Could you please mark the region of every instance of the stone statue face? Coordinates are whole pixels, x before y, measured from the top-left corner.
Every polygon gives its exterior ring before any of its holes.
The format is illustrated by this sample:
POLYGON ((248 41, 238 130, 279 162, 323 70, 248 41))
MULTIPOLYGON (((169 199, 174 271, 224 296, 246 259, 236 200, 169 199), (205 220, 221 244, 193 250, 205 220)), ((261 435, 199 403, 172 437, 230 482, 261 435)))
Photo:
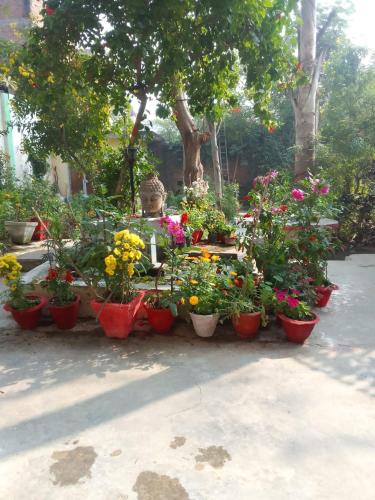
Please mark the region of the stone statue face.
POLYGON ((154 192, 152 193, 143 193, 141 199, 143 211, 144 211, 146 216, 159 216, 162 210, 164 199, 161 193, 154 192))

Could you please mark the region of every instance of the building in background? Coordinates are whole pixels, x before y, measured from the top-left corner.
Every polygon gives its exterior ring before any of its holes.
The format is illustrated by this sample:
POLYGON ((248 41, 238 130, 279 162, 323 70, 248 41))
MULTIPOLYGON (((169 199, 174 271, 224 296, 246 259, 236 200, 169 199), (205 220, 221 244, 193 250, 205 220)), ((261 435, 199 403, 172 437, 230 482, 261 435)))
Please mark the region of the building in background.
POLYGON ((40 16, 40 12, 43 6, 43 0, 0 0, 0 38, 21 43, 23 38, 22 31, 32 22, 37 22, 40 16))

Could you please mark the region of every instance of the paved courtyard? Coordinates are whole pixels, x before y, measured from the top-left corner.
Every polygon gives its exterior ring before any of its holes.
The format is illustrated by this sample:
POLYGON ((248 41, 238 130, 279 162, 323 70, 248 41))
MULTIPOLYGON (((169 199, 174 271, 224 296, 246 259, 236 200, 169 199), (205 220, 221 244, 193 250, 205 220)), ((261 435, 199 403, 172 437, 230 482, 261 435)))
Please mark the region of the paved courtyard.
POLYGON ((276 329, 263 330, 257 342, 238 341, 228 325, 221 327, 217 336, 206 341, 195 337, 188 325, 180 323, 171 337, 137 333, 124 342, 107 340, 99 329, 87 331, 83 325, 64 333, 41 329, 35 332, 21 332, 2 312, 0 319, 0 499, 13 500, 121 500, 326 500, 373 500, 375 496, 375 255, 354 255, 344 261, 330 262, 330 278, 341 286, 327 308, 321 311, 321 322, 304 347, 286 343, 276 329))

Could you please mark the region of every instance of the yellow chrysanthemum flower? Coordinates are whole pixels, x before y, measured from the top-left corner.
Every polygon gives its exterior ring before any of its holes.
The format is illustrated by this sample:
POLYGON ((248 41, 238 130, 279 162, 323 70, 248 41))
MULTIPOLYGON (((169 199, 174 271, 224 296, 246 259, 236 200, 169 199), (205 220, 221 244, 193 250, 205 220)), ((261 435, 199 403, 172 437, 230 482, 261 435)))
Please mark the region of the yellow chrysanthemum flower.
POLYGON ((191 296, 189 299, 189 303, 194 306, 198 304, 199 300, 200 299, 196 296, 191 296))
POLYGON ((191 279, 190 282, 190 284, 195 285, 199 284, 198 283, 198 281, 194 279, 191 279))
POLYGON ((178 279, 176 281, 176 285, 181 286, 183 283, 183 281, 178 279))
POLYGON ((237 276, 237 273, 233 271, 232 270, 229 274, 234 277, 237 276))
POLYGON ((217 255, 213 255, 211 258, 212 261, 214 262, 218 262, 220 259, 221 258, 217 255))

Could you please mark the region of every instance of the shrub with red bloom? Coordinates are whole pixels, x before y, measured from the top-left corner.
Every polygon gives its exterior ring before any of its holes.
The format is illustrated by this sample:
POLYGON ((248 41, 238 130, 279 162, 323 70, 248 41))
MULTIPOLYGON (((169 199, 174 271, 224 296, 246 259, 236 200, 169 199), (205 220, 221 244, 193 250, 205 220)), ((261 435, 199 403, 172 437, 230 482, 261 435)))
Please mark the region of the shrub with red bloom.
POLYGON ((54 268, 52 268, 50 267, 47 274, 46 279, 47 280, 51 281, 57 279, 58 275, 58 271, 54 268))
POLYGON ((54 9, 47 4, 45 6, 46 15, 49 16, 50 16, 54 15, 55 11, 55 9, 54 9))
POLYGON ((251 199, 252 198, 248 195, 245 195, 243 198, 244 201, 250 201, 251 199))
POLYGON ((187 224, 189 220, 189 216, 186 212, 182 214, 181 217, 180 223, 183 224, 187 224))
POLYGON ((74 280, 74 278, 71 271, 68 270, 65 275, 65 281, 69 283, 72 283, 74 280))

